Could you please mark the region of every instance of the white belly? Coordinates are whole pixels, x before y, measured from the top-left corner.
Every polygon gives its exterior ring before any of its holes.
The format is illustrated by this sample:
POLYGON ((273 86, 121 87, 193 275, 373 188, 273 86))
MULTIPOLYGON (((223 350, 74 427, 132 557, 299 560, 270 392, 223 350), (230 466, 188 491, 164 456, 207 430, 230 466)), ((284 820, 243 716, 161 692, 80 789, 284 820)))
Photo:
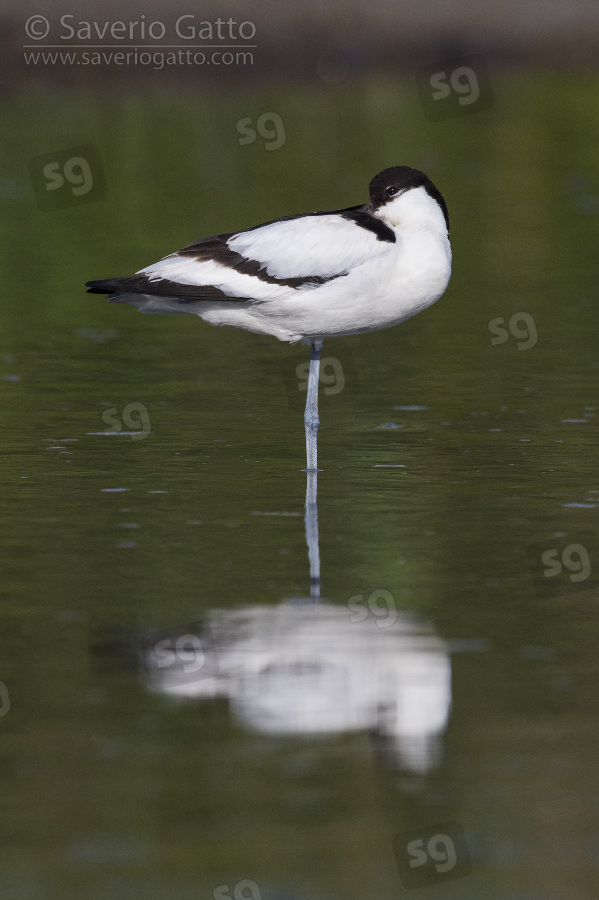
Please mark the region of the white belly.
POLYGON ((346 276, 342 276, 313 290, 293 291, 280 299, 254 303, 207 303, 199 315, 214 325, 230 325, 252 331, 270 334, 287 341, 308 340, 369 332, 394 326, 433 304, 445 292, 451 272, 451 253, 448 238, 437 231, 418 230, 401 236, 387 257, 363 264, 346 276))

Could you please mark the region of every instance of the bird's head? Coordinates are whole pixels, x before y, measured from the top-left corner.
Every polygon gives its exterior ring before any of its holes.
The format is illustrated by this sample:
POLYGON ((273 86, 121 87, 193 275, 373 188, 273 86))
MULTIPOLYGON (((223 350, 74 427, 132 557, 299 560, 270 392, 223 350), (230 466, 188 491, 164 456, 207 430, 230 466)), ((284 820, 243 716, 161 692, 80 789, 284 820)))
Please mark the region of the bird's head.
POLYGON ((444 198, 429 178, 421 171, 405 166, 397 166, 385 169, 374 177, 369 185, 370 197, 370 208, 373 214, 397 228, 424 227, 435 228, 444 226, 449 232, 449 219, 447 207, 444 198))

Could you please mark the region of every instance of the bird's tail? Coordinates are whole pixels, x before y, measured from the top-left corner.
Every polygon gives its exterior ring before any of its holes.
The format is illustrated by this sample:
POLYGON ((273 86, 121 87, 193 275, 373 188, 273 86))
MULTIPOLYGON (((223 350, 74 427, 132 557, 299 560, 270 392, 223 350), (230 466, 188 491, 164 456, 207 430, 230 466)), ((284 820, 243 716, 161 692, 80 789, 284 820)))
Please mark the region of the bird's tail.
MULTIPOLYGON (((88 293, 99 294, 108 294, 109 302, 136 306, 141 313, 152 314, 172 315, 193 314, 198 312, 198 302, 196 297, 174 296, 163 293, 166 286, 157 284, 148 280, 147 276, 129 276, 125 277, 90 281, 86 283, 88 293)), ((177 286, 178 292, 186 286, 177 286)))

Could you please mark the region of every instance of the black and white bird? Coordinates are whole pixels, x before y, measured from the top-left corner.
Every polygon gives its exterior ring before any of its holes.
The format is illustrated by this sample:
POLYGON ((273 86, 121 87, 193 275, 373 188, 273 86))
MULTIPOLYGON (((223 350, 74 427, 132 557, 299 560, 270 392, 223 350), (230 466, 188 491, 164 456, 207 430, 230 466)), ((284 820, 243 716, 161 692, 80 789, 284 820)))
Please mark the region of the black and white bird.
POLYGON ((110 294, 110 302, 137 306, 141 312, 172 315, 195 314, 212 325, 225 325, 274 336, 283 341, 311 343, 311 356, 305 418, 307 471, 317 471, 318 387, 321 348, 324 338, 372 332, 399 324, 439 300, 448 285, 451 269, 448 210, 442 195, 424 172, 403 165, 384 169, 369 184, 370 203, 340 210, 285 216, 245 231, 202 238, 132 275, 87 282, 88 292, 110 294))

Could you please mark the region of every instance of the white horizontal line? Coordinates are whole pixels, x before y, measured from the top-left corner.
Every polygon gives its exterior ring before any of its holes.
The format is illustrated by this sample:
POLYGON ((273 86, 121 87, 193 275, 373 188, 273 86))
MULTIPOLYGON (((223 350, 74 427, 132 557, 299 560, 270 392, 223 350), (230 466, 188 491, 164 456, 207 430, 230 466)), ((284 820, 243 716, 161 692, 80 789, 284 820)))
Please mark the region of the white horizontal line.
POLYGON ((302 514, 298 512, 269 512, 253 511, 251 515, 260 516, 275 516, 294 517, 298 517, 302 514))
POLYGON ((112 48, 127 49, 145 49, 145 50, 170 48, 183 49, 187 48, 192 49, 200 48, 205 49, 256 49, 259 45, 184 45, 180 44, 174 45, 113 45, 67 45, 63 44, 59 45, 53 45, 34 44, 30 45, 22 45, 23 49, 27 48, 50 49, 108 49, 112 48))

